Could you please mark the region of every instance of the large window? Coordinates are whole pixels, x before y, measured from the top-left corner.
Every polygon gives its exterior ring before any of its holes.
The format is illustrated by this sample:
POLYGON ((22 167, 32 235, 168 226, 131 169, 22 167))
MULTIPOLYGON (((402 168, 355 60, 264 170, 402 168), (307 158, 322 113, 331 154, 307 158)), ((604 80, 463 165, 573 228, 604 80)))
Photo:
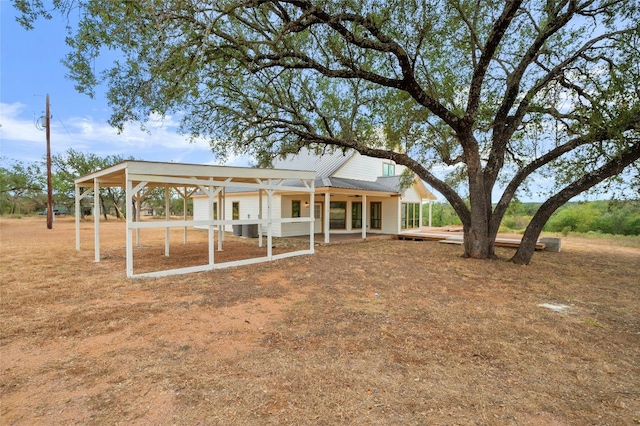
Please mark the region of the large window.
POLYGON ((233 202, 232 205, 232 220, 239 220, 240 218, 240 211, 239 202, 233 202))
POLYGON ((354 229, 361 229, 362 227, 362 202, 353 202, 352 205, 352 223, 351 227, 354 229))
POLYGON ((370 229, 382 229, 382 202, 371 202, 370 207, 370 212, 371 216, 370 221, 370 229))
POLYGON ((291 217, 293 218, 297 218, 301 217, 301 201, 299 200, 293 200, 292 203, 292 208, 291 217))
POLYGON ((383 176, 394 176, 395 174, 395 164, 389 163, 383 163, 383 176))
POLYGON ((401 203, 401 229, 418 228, 420 225, 420 203, 401 203))
POLYGON ((346 229, 346 202, 330 202, 330 229, 346 229))

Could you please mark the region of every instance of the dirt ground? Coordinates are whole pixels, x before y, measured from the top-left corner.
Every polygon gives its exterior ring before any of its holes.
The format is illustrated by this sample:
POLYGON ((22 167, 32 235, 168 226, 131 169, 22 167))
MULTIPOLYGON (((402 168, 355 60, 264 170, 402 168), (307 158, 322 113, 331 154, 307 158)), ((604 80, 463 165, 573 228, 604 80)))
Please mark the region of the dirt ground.
MULTIPOLYGON (((503 260, 483 261, 461 259, 461 247, 435 243, 378 239, 355 243, 316 246, 316 254, 253 265, 157 279, 126 279, 123 222, 102 223, 102 262, 94 263, 92 222, 82 222, 82 251, 76 252, 72 218, 58 218, 52 230, 47 230, 44 218, 0 219, 0 424, 252 425, 259 424, 342 425, 640 425, 640 248, 619 246, 605 240, 564 238, 562 253, 536 252, 531 265, 521 267, 504 261, 513 249, 498 249, 503 260)), ((187 246, 183 244, 181 229, 171 232, 171 258, 163 257, 164 235, 145 230, 135 267, 141 271, 201 260, 206 254, 206 232, 189 230, 187 246)), ((239 259, 258 250, 254 241, 229 238, 221 255, 239 259)), ((294 250, 300 242, 276 240, 274 250, 294 250)))

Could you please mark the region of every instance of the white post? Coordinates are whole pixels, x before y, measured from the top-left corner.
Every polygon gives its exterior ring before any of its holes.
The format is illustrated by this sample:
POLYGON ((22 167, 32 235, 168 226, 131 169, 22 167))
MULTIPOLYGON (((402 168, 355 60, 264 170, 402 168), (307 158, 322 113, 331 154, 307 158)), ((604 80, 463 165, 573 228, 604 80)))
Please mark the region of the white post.
POLYGON ((433 200, 429 199, 429 217, 428 219, 429 227, 432 227, 432 201, 433 200))
POLYGON ((80 252, 80 194, 80 188, 78 184, 75 184, 75 232, 76 250, 80 252))
MULTIPOLYGON (((215 233, 213 224, 208 225, 208 261, 209 265, 213 270, 215 261, 214 256, 215 246, 214 241, 215 233)), ((213 205, 215 198, 214 191, 214 187, 208 187, 207 195, 208 205, 207 217, 214 219, 213 214, 213 205)), ((220 227, 219 225, 217 229, 218 233, 218 249, 222 251, 222 243, 221 238, 220 227)), ((218 206, 217 216, 219 214, 220 210, 218 206)))
POLYGON ((309 202, 310 210, 310 219, 311 217, 310 226, 310 250, 313 254, 314 251, 315 241, 314 242, 315 236, 315 180, 311 178, 310 182, 312 191, 309 196, 310 200, 309 202))
POLYGON ((94 262, 100 262, 100 208, 99 185, 98 178, 94 178, 94 236, 94 262))
MULTIPOLYGON (((136 204, 136 211, 135 220, 136 222, 140 222, 141 214, 141 206, 142 190, 137 191, 136 204)), ((136 230, 136 247, 140 247, 141 243, 140 236, 141 231, 139 227, 136 230)))
MULTIPOLYGON (((268 260, 272 260, 272 198, 273 190, 270 189, 266 191, 267 193, 267 221, 268 219, 267 228, 267 256, 268 260)), ((268 182, 269 187, 271 187, 271 178, 268 182)))
MULTIPOLYGON (((222 220, 226 220, 227 216, 226 209, 226 187, 223 187, 221 193, 220 203, 219 208, 222 213, 222 220)), ((226 237, 225 230, 226 232, 226 225, 223 225, 221 235, 221 240, 224 241, 226 237)))
MULTIPOLYGON (((224 201, 222 190, 218 194, 218 203, 216 215, 217 215, 217 220, 223 220, 223 216, 222 216, 224 201)), ((224 249, 222 244, 224 239, 224 235, 225 229, 224 225, 217 225, 218 239, 218 250, 221 251, 224 249)), ((213 204, 213 199, 209 201, 213 204)), ((214 189, 214 187, 211 187, 212 192, 214 189)))
POLYGON ((367 196, 363 194, 362 203, 362 239, 366 239, 367 225, 367 213, 366 215, 367 209, 367 196))
POLYGON ((259 247, 261 248, 263 245, 263 236, 262 223, 261 223, 263 216, 263 201, 262 199, 264 191, 260 188, 258 192, 259 200, 259 209, 258 220, 259 218, 260 222, 258 225, 259 247))
POLYGON ((329 192, 325 193, 324 201, 325 199, 324 208, 324 221, 323 219, 324 241, 327 245, 330 241, 329 230, 330 229, 329 225, 330 205, 330 196, 329 192))
MULTIPOLYGON (((186 223, 187 217, 187 188, 185 185, 184 190, 184 194, 181 194, 183 199, 183 219, 186 223)), ((184 238, 183 243, 187 245, 187 228, 185 225, 184 230, 184 238)))
POLYGON ((165 256, 168 257, 170 253, 170 228, 168 227, 168 223, 170 219, 170 206, 169 191, 169 187, 165 185, 165 195, 164 193, 165 201, 165 221, 167 226, 165 229, 165 256))
POLYGON ((126 216, 126 276, 130 279, 133 275, 133 239, 132 230, 130 227, 134 220, 133 215, 133 186, 131 181, 129 178, 127 169, 125 169, 125 178, 126 182, 125 191, 125 200, 126 206, 125 208, 126 216))

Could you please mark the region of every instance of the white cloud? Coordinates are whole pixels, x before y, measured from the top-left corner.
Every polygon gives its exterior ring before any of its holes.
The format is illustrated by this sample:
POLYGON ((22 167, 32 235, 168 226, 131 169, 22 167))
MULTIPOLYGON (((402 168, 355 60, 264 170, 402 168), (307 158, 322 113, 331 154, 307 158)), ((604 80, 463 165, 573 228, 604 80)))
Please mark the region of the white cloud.
MULTIPOLYGON (((92 152, 98 155, 120 155, 126 157, 132 156, 138 159, 153 161, 167 161, 191 163, 219 164, 209 147, 208 141, 201 139, 191 143, 188 138, 177 133, 178 122, 171 116, 164 117, 152 116, 147 125, 148 131, 142 131, 138 123, 128 123, 120 134, 105 122, 89 115, 82 117, 60 117, 54 115, 51 122, 51 147, 53 153, 62 153, 71 148, 84 152, 92 152)), ((0 139, 2 146, 2 156, 25 161, 34 161, 44 156, 45 131, 37 129, 33 118, 29 118, 24 105, 19 103, 8 104, 0 102, 0 139)), ((237 163, 241 158, 231 157, 227 163, 237 163)))

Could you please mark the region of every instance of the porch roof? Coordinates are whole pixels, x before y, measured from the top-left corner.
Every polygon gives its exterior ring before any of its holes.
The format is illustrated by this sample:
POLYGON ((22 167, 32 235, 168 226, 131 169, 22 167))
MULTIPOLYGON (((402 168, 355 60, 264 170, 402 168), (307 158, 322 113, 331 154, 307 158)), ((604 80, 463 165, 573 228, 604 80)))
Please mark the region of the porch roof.
POLYGON ((166 183, 181 182, 185 179, 212 181, 219 184, 229 180, 243 184, 256 184, 257 180, 274 179, 296 181, 303 186, 299 179, 311 179, 315 178, 315 173, 310 171, 275 169, 261 169, 257 168, 204 165, 158 162, 128 160, 112 166, 75 179, 75 183, 81 187, 92 187, 96 178, 102 187, 124 187, 126 183, 126 175, 141 175, 161 178, 161 182, 154 184, 152 180, 150 186, 162 186, 166 183))
MULTIPOLYGON (((331 188, 336 189, 382 193, 390 195, 397 195, 401 193, 399 189, 399 179, 395 180, 389 180, 384 183, 376 181, 367 181, 352 179, 329 177, 321 177, 315 179, 315 186, 316 192, 331 188), (387 185, 391 182, 393 186, 387 185)), ((250 188, 228 187, 226 193, 243 193, 256 192, 250 188)), ((298 187, 303 188, 303 183, 299 180, 288 180, 283 183, 288 187, 298 187)))

